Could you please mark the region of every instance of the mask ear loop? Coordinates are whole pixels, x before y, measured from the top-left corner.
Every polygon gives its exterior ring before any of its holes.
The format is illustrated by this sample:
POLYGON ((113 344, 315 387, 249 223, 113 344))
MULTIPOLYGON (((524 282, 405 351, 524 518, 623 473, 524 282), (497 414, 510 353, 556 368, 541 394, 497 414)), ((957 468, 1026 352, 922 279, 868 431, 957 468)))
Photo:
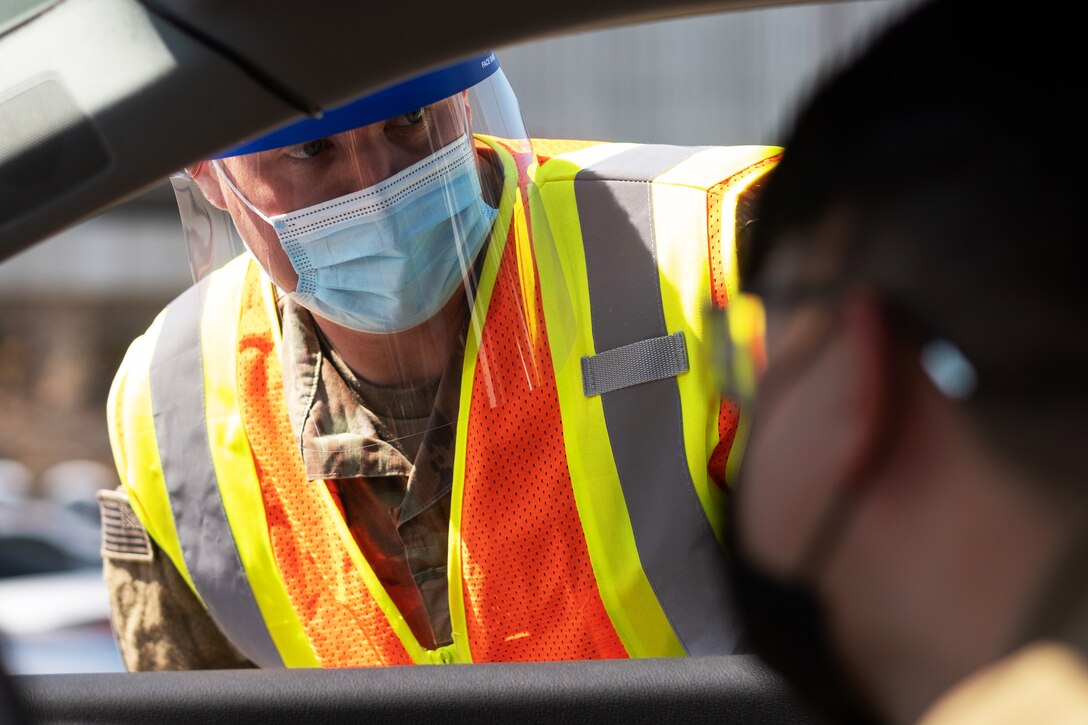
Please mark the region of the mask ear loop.
MULTIPOLYGON (((228 186, 237 199, 241 202, 260 218, 271 226, 275 231, 276 225, 272 220, 258 208, 238 189, 222 166, 219 159, 212 159, 211 163, 220 179, 228 186)), ((249 245, 243 234, 239 231, 237 236, 241 239, 246 249, 253 258, 257 260, 258 264, 271 284, 277 308, 282 314, 282 306, 283 294, 278 285, 272 282, 267 261, 262 261, 249 245)))
POLYGON ((237 198, 259 217, 275 229, 275 224, 270 217, 265 214, 259 209, 238 189, 222 166, 219 159, 214 159, 210 162, 215 169, 220 179, 225 182, 237 198))
MULTIPOLYGON (((845 478, 819 524, 800 565, 799 574, 810 581, 817 581, 818 574, 827 567, 832 555, 842 540, 848 524, 859 506, 877 485, 871 481, 873 475, 886 463, 901 424, 901 418, 893 415, 884 415, 878 423, 879 433, 870 452, 859 466, 845 478)), ((886 399, 887 410, 903 409, 902 399, 906 392, 906 386, 899 384, 905 375, 904 358, 896 348, 899 344, 888 330, 890 324, 885 306, 881 314, 885 331, 880 342, 886 346, 883 363, 888 377, 886 399)))

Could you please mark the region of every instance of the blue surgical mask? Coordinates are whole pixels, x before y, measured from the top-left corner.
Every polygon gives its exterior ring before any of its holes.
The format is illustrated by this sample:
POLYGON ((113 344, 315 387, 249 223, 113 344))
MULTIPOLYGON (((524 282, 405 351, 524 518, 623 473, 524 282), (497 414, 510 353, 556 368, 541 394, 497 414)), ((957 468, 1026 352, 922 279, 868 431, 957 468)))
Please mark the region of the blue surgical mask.
POLYGON ((376 185, 287 214, 267 216, 249 202, 215 161, 222 178, 239 198, 274 229, 299 279, 295 290, 287 295, 319 316, 350 329, 371 333, 394 333, 414 327, 433 317, 464 283, 498 212, 483 202, 474 146, 467 135, 376 185))

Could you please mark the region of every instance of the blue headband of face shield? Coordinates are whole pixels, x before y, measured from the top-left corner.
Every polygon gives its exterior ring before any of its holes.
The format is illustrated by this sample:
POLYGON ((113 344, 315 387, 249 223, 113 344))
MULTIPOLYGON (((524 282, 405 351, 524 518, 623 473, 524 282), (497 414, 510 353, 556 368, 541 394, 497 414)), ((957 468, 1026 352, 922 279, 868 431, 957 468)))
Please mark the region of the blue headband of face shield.
POLYGON ((365 96, 325 112, 318 118, 305 118, 210 157, 216 159, 247 154, 300 143, 329 136, 407 113, 439 101, 474 86, 489 77, 500 68, 494 52, 488 52, 414 78, 365 96))

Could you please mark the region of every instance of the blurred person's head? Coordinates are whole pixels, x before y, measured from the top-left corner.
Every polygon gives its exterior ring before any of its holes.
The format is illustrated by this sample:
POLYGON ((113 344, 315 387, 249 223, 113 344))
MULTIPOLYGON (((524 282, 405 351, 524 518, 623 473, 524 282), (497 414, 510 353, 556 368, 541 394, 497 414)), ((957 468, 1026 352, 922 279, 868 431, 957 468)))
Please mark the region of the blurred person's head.
POLYGON ((782 161, 766 182, 741 260, 743 287, 761 298, 766 313, 766 360, 734 507, 738 595, 753 646, 811 696, 846 717, 873 713, 894 721, 909 721, 956 681, 1030 640, 1058 635, 1074 613, 1068 596, 1085 578, 1067 564, 1081 551, 1088 494, 1088 361, 1085 206, 1077 176, 1085 156, 1079 130, 1079 37, 1074 24, 1041 9, 940 0, 915 10, 822 84, 796 118, 782 161))

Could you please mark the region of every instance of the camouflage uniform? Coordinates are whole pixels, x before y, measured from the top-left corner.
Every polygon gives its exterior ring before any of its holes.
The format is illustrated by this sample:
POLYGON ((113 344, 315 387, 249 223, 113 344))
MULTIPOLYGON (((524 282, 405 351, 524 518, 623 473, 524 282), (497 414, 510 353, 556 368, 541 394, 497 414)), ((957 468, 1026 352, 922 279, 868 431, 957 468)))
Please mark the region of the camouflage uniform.
MULTIPOLYGON (((463 333, 443 375, 428 385, 407 389, 381 388, 358 378, 324 341, 308 312, 285 298, 282 304, 285 385, 290 417, 299 439, 308 479, 326 481, 337 495, 353 536, 421 643, 431 648, 451 643, 446 578, 447 548, 456 418, 464 341, 463 333)), ((167 556, 146 536, 121 491, 101 492, 104 572, 109 592, 114 630, 128 670, 217 669, 254 666, 227 641, 167 556)))

